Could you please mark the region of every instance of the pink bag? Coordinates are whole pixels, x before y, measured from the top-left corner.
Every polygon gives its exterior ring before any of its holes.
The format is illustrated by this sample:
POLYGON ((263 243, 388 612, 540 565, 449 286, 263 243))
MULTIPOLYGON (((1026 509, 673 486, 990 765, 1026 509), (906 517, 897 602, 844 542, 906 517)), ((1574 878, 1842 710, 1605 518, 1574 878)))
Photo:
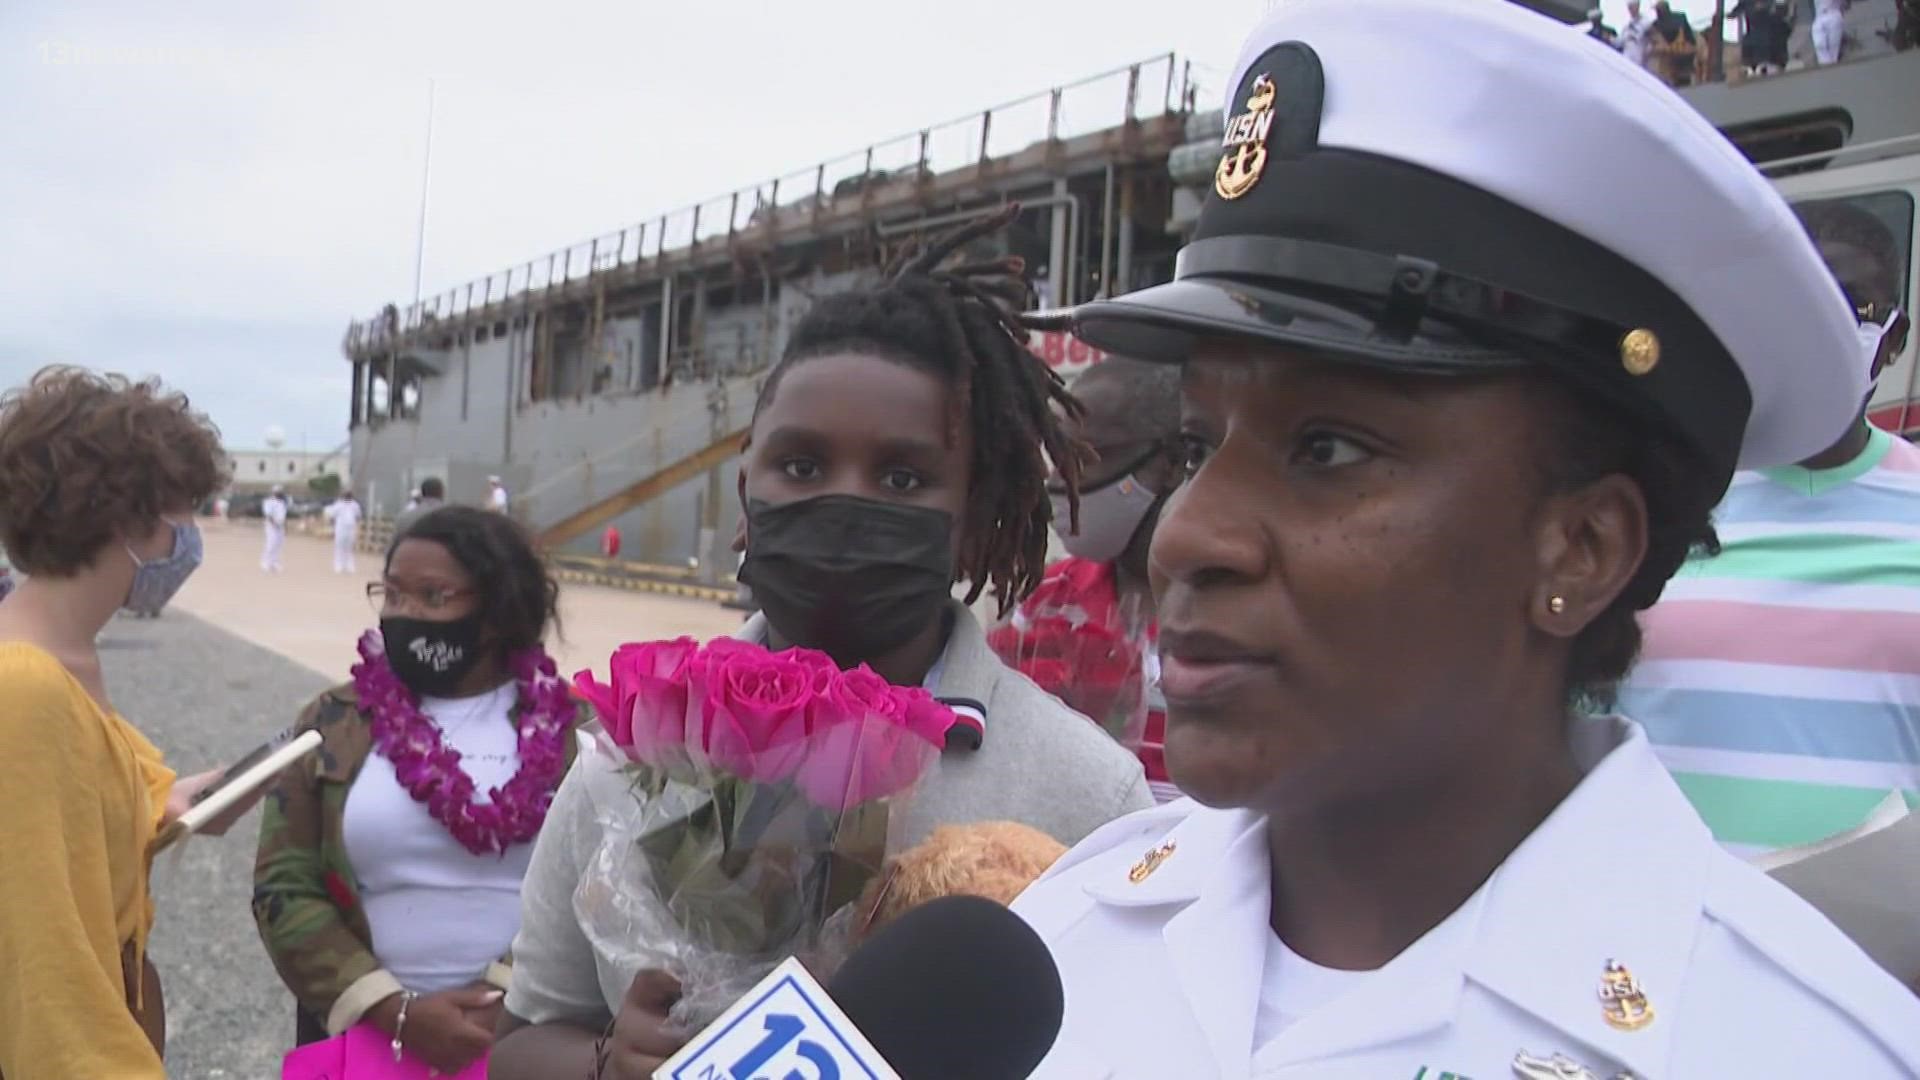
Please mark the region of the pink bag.
MULTIPOLYGON (((281 1080, 427 1080, 432 1074, 428 1066, 407 1052, 397 1064, 393 1059, 390 1037, 368 1024, 358 1024, 339 1036, 292 1050, 283 1060, 281 1080)), ((457 1074, 441 1074, 445 1080, 486 1080, 487 1056, 483 1056, 457 1074)))

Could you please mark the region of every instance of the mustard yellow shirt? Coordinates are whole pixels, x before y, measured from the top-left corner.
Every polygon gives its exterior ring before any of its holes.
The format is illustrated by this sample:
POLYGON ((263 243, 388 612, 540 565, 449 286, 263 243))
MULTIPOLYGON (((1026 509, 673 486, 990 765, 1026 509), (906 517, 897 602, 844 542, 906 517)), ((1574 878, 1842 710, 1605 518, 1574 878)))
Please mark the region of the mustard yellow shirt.
POLYGON ((147 888, 149 846, 174 778, 158 750, 122 718, 101 708, 55 657, 34 645, 0 642, 0 1075, 7 1080, 70 1080, 81 1077, 166 1080, 160 1058, 130 1011, 122 966, 123 946, 142 956, 154 913, 147 888))

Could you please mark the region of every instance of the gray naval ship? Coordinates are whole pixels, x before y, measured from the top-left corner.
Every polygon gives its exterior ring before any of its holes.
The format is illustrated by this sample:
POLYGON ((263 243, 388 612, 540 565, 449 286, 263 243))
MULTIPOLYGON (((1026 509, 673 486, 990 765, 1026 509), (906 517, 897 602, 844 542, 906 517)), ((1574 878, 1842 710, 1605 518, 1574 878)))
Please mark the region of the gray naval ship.
MULTIPOLYGON (((1166 281, 1218 161, 1222 122, 1216 92, 1197 87, 1191 66, 1169 53, 883 141, 605 233, 351 323, 342 345, 352 369, 350 471, 378 528, 425 477, 440 477, 454 500, 484 504, 490 476, 503 479, 515 514, 566 564, 603 577, 617 564, 621 583, 719 598, 732 592, 735 458, 761 375, 781 351, 787 330, 817 297, 875 281, 881 266, 919 238, 1017 199, 1024 208, 1011 229, 978 255, 1021 254, 1034 275, 1040 305, 1059 306, 1166 281), (619 563, 593 557, 612 526, 622 538, 619 563)), ((1920 52, 1894 48, 1895 0, 1860 0, 1848 16, 1848 55, 1824 67, 1804 57, 1807 12, 1798 12, 1798 57, 1782 73, 1743 78, 1737 44, 1727 43, 1700 84, 1679 91, 1794 201, 1843 200, 1880 219, 1896 238, 1902 269, 1893 302, 1915 309, 1916 204, 1920 181, 1920 52)), ((1920 429, 1920 334, 1879 381, 1872 418, 1899 433, 1920 429)), ((1033 350, 1068 378, 1104 357, 1061 334, 1036 334, 1033 350)), ((1586 4, 1526 0, 1585 32, 1586 4)))

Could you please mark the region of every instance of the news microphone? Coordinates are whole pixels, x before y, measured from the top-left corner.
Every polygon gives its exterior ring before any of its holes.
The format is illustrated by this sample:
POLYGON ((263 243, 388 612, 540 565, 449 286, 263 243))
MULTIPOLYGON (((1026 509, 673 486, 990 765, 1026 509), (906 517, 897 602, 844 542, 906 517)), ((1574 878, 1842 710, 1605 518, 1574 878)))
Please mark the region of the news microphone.
POLYGON ((1061 1027, 1065 1000, 1058 973, 1045 943, 1017 916, 992 900, 958 895, 939 898, 910 910, 882 928, 847 958, 826 989, 821 987, 798 959, 789 958, 654 1071, 654 1080, 707 1080, 758 1077, 814 1077, 829 1080, 1025 1080, 1049 1053, 1061 1027))
POLYGON ((936 899, 907 912, 875 934, 846 960, 827 986, 830 997, 903 1080, 1025 1080, 1052 1048, 1063 1021, 1064 995, 1057 968, 1045 943, 1025 922, 1002 905, 977 897, 958 895, 936 899))

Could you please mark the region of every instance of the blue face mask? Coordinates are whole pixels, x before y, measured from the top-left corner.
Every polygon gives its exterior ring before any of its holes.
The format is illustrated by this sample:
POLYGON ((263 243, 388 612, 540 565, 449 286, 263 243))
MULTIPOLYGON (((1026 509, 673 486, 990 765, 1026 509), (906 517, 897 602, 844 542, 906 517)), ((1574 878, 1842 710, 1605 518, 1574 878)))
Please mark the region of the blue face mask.
POLYGON ((173 597, 203 561, 203 539, 197 524, 169 522, 173 530, 173 548, 166 557, 143 561, 129 548, 128 553, 135 563, 135 574, 124 605, 127 610, 144 615, 157 615, 173 597))

